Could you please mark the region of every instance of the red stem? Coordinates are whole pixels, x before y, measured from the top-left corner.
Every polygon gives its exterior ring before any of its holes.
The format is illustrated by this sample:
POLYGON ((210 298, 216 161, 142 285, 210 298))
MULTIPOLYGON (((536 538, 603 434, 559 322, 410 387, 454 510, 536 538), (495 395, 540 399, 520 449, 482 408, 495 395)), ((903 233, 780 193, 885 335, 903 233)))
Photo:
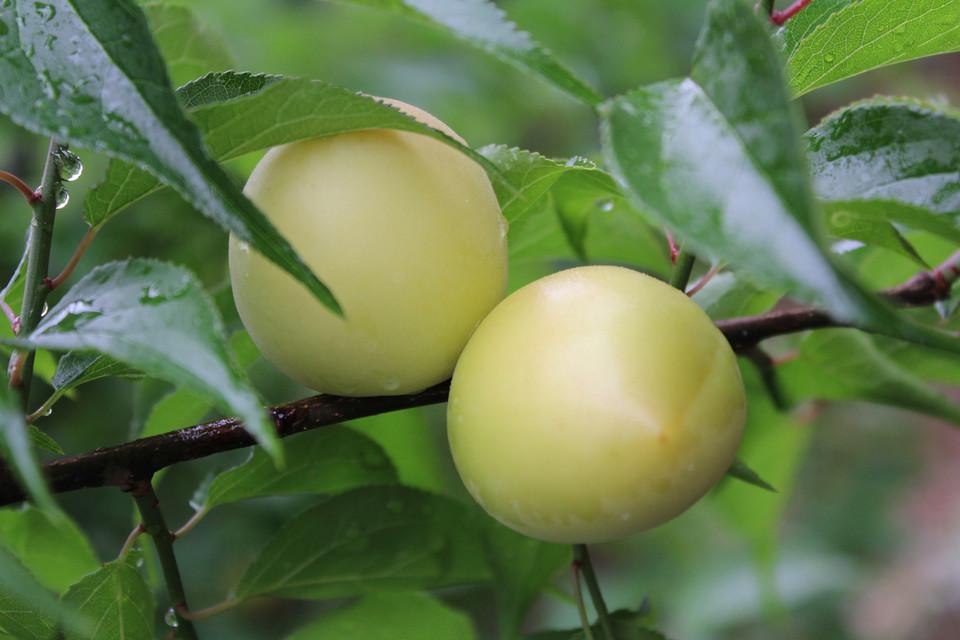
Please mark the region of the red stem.
POLYGON ((83 256, 96 235, 98 229, 92 226, 86 233, 80 242, 75 251, 62 271, 54 278, 45 278, 44 282, 51 291, 55 289, 68 279, 83 256))
POLYGON ((22 194, 29 204, 33 204, 40 200, 41 196, 40 192, 31 189, 22 179, 11 173, 0 170, 0 180, 9 184, 18 190, 22 194))
POLYGON ((809 5, 813 0, 796 0, 793 4, 783 10, 773 11, 770 16, 771 21, 777 26, 781 26, 809 5))

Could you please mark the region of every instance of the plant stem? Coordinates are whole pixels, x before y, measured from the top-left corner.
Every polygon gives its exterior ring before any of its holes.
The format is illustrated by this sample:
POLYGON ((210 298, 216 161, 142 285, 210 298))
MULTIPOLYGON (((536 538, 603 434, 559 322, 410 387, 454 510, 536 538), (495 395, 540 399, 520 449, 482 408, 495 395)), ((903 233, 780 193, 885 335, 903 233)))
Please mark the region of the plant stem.
POLYGON ((0 180, 9 184, 18 190, 28 203, 33 204, 39 199, 39 195, 17 176, 6 171, 0 171, 0 180))
POLYGON ((600 626, 605 640, 616 640, 609 617, 609 615, 587 548, 585 544, 573 544, 574 559, 579 565, 595 608, 600 626))
POLYGON ((592 631, 583 596, 580 581, 580 564, 578 560, 574 560, 571 564, 575 600, 581 624, 584 631, 585 640, 595 640, 592 631))
POLYGON ((670 281, 670 285, 678 289, 683 292, 688 284, 696 258, 694 254, 682 248, 678 255, 670 281))
POLYGON ((46 279, 45 281, 49 290, 54 290, 70 277, 91 243, 96 236, 98 229, 97 227, 91 227, 84 235, 67 264, 57 276, 51 279, 46 279))
MULTIPOLYGON (((56 193, 60 182, 57 155, 58 145, 55 139, 51 139, 48 150, 39 191, 41 197, 33 203, 33 213, 28 241, 24 291, 20 315, 19 334, 28 334, 36 327, 40 320, 49 290, 45 282, 48 272, 56 208, 56 193)), ((35 352, 29 351, 18 370, 18 382, 23 408, 27 407, 32 379, 35 352)), ((21 356, 16 351, 11 358, 11 367, 21 356)))
POLYGON ((151 479, 147 478, 134 483, 131 493, 137 505, 145 530, 152 538, 159 557, 169 596, 178 621, 177 634, 185 640, 197 640, 198 636, 192 622, 181 614, 181 610, 187 609, 187 603, 180 573, 173 547, 174 538, 167 525, 159 506, 159 501, 153 488, 151 479))

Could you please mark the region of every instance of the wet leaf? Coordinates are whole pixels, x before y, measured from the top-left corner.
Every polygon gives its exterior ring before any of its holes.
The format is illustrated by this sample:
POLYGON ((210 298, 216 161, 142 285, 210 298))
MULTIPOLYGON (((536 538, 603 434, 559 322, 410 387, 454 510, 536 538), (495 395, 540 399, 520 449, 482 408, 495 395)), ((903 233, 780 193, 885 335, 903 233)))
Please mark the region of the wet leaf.
POLYGON ((234 61, 222 39, 201 23, 191 9, 185 6, 162 3, 149 3, 143 7, 156 43, 167 65, 173 85, 179 86, 208 72, 225 70, 234 66, 234 61))
MULTIPOLYGON (((225 72, 206 75, 178 89, 178 97, 202 133, 210 153, 218 160, 227 160, 255 151, 302 139, 328 136, 367 129, 382 128, 415 132, 435 138, 470 156, 496 175, 497 169, 481 155, 447 135, 423 124, 372 97, 318 81, 272 75, 225 72)), ((90 225, 100 226, 127 206, 162 187, 160 180, 136 167, 136 163, 113 160, 108 166, 105 178, 86 196, 84 216, 90 225)))
POLYGON ((154 604, 153 595, 136 566, 139 554, 131 553, 126 558, 110 562, 94 573, 84 578, 69 589, 62 598, 63 602, 76 608, 80 615, 91 620, 94 626, 92 633, 67 632, 66 640, 154 640, 154 604))
POLYGON ((488 0, 333 0, 338 3, 370 7, 386 11, 432 26, 441 28, 458 38, 508 63, 542 78, 574 97, 593 107, 603 99, 596 91, 563 65, 546 49, 535 41, 529 34, 518 29, 494 3, 488 0))
POLYGON ((151 36, 143 11, 131 0, 49 0, 43 3, 20 0, 0 4, 0 110, 29 130, 100 151, 141 167, 176 190, 193 206, 300 280, 318 299, 333 310, 340 310, 332 295, 303 262, 258 209, 240 191, 220 166, 209 157, 195 125, 184 115, 170 83, 165 64, 151 36))
POLYGON ((790 78, 790 86, 798 96, 814 89, 879 67, 928 56, 960 50, 960 3, 955 0, 912 0, 908 2, 888 0, 818 0, 787 22, 782 31, 790 78))
POLYGON ((69 290, 22 342, 31 346, 57 350, 94 351, 108 356, 153 377, 187 386, 214 399, 223 411, 236 413, 244 422, 245 428, 279 461, 281 452, 273 426, 246 377, 233 364, 226 347, 222 322, 212 303, 195 276, 182 268, 156 261, 139 259, 105 264, 93 270, 69 290))

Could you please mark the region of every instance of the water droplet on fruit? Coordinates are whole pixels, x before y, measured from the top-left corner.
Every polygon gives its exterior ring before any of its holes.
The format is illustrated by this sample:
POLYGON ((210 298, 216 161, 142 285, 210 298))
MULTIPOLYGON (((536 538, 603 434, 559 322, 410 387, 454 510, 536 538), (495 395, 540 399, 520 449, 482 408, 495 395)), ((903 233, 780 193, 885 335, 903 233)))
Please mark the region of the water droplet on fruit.
POLYGON ((400 386, 400 380, 395 377, 391 376, 386 378, 383 382, 383 387, 385 391, 396 391, 400 386))

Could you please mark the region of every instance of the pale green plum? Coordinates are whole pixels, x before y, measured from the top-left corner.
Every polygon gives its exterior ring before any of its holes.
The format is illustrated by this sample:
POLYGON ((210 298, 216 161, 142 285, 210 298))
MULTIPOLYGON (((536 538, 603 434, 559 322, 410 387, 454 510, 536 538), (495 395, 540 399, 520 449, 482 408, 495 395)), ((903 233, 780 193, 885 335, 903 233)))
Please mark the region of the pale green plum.
POLYGON ((745 419, 745 394, 734 352, 704 312, 684 294, 653 278, 621 267, 589 266, 558 272, 525 286, 500 303, 482 322, 463 351, 454 373, 448 408, 448 435, 455 464, 469 492, 495 519, 529 536, 562 543, 592 543, 617 539, 658 525, 680 514, 705 494, 725 473, 736 455, 745 419))
MULTIPOLYGON (((335 295, 346 314, 342 318, 327 310, 297 281, 232 236, 229 251, 231 277, 236 305, 244 325, 261 351, 276 367, 305 386, 326 393, 354 396, 406 394, 437 384, 451 375, 456 359, 477 324, 504 296, 507 273, 506 224, 489 180, 480 166, 463 154, 434 138, 409 132, 376 129, 296 142, 271 149, 256 166, 244 190, 335 295)), ((423 122, 456 136, 445 124, 421 110, 396 101, 386 101, 423 122)))

